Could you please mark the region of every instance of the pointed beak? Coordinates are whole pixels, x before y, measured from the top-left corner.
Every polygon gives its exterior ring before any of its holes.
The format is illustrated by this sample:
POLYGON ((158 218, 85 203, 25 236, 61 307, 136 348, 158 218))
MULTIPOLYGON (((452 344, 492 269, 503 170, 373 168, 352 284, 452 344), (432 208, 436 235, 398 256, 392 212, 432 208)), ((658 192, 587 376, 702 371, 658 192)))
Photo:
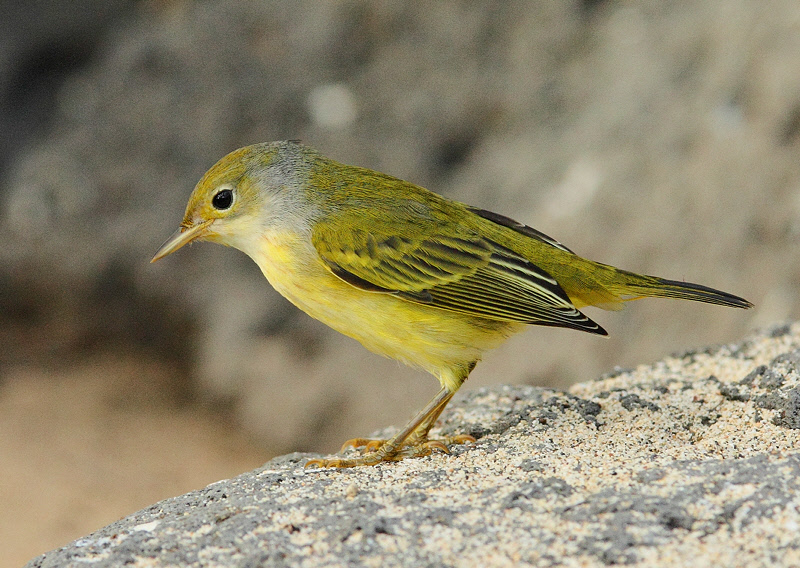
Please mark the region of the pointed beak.
POLYGON ((202 238, 207 231, 208 227, 213 223, 213 218, 188 228, 182 227, 165 242, 151 260, 151 263, 155 262, 179 249, 185 245, 199 238, 202 238))

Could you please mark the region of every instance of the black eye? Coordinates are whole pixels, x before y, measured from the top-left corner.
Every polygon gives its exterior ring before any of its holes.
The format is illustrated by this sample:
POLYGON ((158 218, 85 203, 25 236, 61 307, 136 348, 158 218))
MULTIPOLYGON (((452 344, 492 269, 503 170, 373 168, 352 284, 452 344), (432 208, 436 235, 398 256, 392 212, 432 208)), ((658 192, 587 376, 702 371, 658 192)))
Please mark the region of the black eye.
POLYGON ((212 204, 215 209, 220 210, 226 210, 230 208, 233 202, 233 192, 229 189, 223 189, 214 195, 212 199, 212 204))

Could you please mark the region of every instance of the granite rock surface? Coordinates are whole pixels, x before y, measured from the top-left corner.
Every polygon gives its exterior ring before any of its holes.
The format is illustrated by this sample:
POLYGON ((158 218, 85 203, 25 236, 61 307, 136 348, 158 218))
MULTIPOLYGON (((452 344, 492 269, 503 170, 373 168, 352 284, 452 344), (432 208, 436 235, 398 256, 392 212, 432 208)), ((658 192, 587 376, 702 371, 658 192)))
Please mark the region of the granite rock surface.
POLYGON ((479 441, 452 449, 452 453, 353 470, 305 470, 302 464, 314 454, 291 454, 272 460, 257 470, 151 506, 68 545, 32 560, 28 567, 95 566, 602 566, 616 564, 639 566, 797 566, 800 561, 800 324, 760 331, 739 343, 694 351, 628 370, 617 370, 594 381, 575 385, 568 392, 524 386, 496 386, 458 397, 438 430, 445 433, 469 432, 479 441))

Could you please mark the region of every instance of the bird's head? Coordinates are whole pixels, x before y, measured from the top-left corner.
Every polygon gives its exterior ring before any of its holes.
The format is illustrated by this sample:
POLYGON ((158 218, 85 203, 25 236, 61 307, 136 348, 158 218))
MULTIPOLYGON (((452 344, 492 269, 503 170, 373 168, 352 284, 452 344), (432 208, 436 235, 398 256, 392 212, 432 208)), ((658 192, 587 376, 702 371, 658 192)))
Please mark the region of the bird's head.
POLYGON ((244 147, 225 156, 204 175, 194 189, 188 202, 184 217, 177 232, 166 241, 150 262, 155 262, 193 241, 202 240, 215 242, 249 252, 266 232, 282 229, 297 230, 310 222, 312 205, 304 200, 305 192, 298 190, 307 186, 308 174, 315 152, 294 142, 273 142, 244 147))

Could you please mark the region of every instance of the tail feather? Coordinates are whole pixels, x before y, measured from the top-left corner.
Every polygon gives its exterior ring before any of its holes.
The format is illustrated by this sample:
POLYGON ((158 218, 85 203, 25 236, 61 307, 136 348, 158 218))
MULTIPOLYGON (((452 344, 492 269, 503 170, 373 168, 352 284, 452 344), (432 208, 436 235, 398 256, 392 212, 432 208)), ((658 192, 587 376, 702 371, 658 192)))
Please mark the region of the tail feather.
POLYGON ((752 303, 741 297, 719 290, 698 284, 672 280, 650 276, 644 276, 631 273, 625 273, 629 280, 623 284, 626 299, 631 300, 643 297, 659 297, 691 300, 720 305, 745 309, 753 307, 752 303))

